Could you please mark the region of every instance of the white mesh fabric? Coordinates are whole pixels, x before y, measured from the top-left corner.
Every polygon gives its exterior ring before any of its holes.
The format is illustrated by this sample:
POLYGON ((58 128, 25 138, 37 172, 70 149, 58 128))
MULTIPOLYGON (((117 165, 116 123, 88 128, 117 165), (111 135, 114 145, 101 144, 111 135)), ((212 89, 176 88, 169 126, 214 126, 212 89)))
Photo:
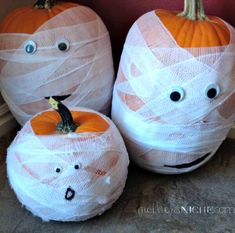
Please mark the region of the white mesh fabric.
MULTIPOLYGON (((129 162, 128 155, 123 141, 117 129, 110 119, 99 114, 110 126, 106 132, 100 133, 72 133, 68 135, 37 136, 33 131, 29 120, 19 133, 9 148, 7 156, 7 171, 10 183, 22 204, 34 214, 40 217, 45 221, 53 220, 62 221, 82 221, 102 213, 114 203, 122 193, 127 177, 127 169, 129 162), (65 199, 65 195, 68 188, 75 190, 75 195, 74 199, 70 201, 65 199), (81 168, 75 171, 74 167, 78 163, 81 168), (56 168, 60 168, 61 172, 56 174, 56 168)), ((73 111, 94 112, 90 110, 82 108, 74 108, 73 111)))
POLYGON ((179 173, 193 170, 211 157, 225 138, 235 118, 235 33, 233 28, 227 25, 231 33, 230 42, 228 46, 204 48, 190 48, 186 49, 179 47, 172 36, 154 12, 150 12, 138 19, 131 29, 127 37, 121 59, 117 80, 114 87, 112 117, 126 139, 129 152, 133 159, 142 166, 148 169, 164 173, 179 173), (170 101, 170 93, 177 86, 184 90, 185 98, 179 102, 170 101), (206 89, 211 85, 216 85, 220 87, 221 93, 216 99, 209 99, 206 94, 206 89), (189 164, 207 154, 209 154, 205 160, 186 168, 180 169, 169 168, 164 165, 176 165, 189 164))
POLYGON ((10 109, 18 121, 22 125, 35 114, 48 108, 47 102, 44 97, 53 95, 72 94, 64 103, 68 106, 82 106, 108 113, 111 99, 114 72, 109 34, 105 26, 99 17, 91 9, 81 6, 77 6, 66 10, 52 18, 41 26, 36 32, 31 35, 27 34, 4 33, 0 34, 0 72, 1 92, 10 109), (27 54, 24 49, 25 42, 30 40, 34 41, 37 45, 37 51, 33 54, 27 54), (68 51, 60 51, 55 44, 62 39, 66 39, 69 43, 70 47, 68 51))

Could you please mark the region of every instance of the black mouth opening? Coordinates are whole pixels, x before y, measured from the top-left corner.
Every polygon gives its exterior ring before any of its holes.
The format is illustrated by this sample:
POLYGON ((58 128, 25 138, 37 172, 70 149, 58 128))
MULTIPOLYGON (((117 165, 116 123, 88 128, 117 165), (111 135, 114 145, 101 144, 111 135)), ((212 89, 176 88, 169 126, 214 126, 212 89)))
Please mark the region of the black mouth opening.
POLYGON ((181 164, 177 165, 164 165, 164 167, 174 168, 179 169, 188 168, 196 165, 200 163, 206 159, 211 153, 212 152, 208 153, 200 158, 192 162, 188 163, 181 164))
POLYGON ((65 199, 69 201, 71 201, 75 196, 75 191, 73 189, 69 188, 66 190, 65 197, 65 199))

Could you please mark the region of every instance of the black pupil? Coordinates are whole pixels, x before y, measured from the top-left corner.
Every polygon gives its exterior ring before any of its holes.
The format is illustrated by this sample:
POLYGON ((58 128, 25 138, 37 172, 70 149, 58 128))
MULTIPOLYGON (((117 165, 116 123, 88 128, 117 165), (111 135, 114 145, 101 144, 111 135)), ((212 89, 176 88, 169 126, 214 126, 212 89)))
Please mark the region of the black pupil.
POLYGON ((62 170, 60 168, 56 168, 56 172, 58 173, 62 170))
POLYGON ((79 165, 75 165, 74 167, 76 170, 79 169, 79 165))
POLYGON ((175 91, 171 93, 170 98, 172 101, 176 102, 180 100, 181 98, 181 94, 179 92, 175 91))
POLYGON ((30 44, 28 45, 27 45, 25 50, 26 50, 27 53, 33 53, 34 51, 34 46, 30 44))
POLYGON ((67 50, 67 46, 66 43, 62 42, 63 43, 59 43, 58 46, 59 50, 63 51, 67 50))
POLYGON ((216 97, 217 95, 217 90, 214 88, 212 88, 208 90, 207 94, 208 98, 212 99, 216 97))

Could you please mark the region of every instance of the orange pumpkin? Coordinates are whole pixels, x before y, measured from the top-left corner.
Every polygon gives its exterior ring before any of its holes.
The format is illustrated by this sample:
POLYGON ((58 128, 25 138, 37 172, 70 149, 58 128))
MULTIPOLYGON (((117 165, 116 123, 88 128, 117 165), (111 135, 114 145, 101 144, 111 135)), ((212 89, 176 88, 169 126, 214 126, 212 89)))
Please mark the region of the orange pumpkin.
POLYGON ((97 14, 90 8, 73 3, 65 2, 55 2, 51 0, 38 0, 34 7, 30 6, 17 9, 11 12, 3 21, 0 25, 0 69, 1 87, 2 95, 16 119, 22 125, 33 116, 37 113, 46 110, 48 105, 44 97, 51 94, 55 95, 60 95, 71 94, 70 98, 65 101, 68 106, 82 106, 94 109, 102 112, 106 114, 109 112, 113 82, 113 65, 111 47, 109 35, 105 26, 97 14), (102 91, 105 86, 106 92, 102 91))
POLYGON ((184 48, 201 47, 207 47, 220 46, 227 45, 230 40, 230 33, 227 27, 223 21, 217 17, 213 16, 205 16, 202 0, 185 0, 185 7, 184 12, 180 13, 166 10, 156 10, 156 14, 175 39, 177 41, 178 45, 184 48))
POLYGON ((59 101, 54 98, 49 98, 52 104, 59 113, 50 110, 39 114, 26 123, 8 150, 7 161, 7 170, 10 183, 16 193, 19 200, 32 212, 46 221, 52 220, 63 221, 78 221, 87 219, 102 213, 107 209, 111 207, 121 194, 125 184, 129 159, 122 138, 113 123, 106 117, 99 113, 83 108, 74 108, 72 113, 59 101))
MULTIPOLYGON (((109 127, 108 123, 107 122, 103 120, 103 118, 96 114, 91 112, 73 111, 71 111, 72 117, 73 118, 76 125, 79 125, 75 131, 76 133, 97 132, 105 132, 109 127)), ((59 123, 61 120, 60 116, 54 111, 47 111, 34 117, 31 121, 31 125, 36 135, 50 135, 55 134, 57 130, 56 127, 59 123)))
POLYGON ((44 2, 44 4, 40 5, 38 4, 43 1, 38 0, 34 7, 30 6, 22 7, 14 10, 7 15, 4 19, 0 26, 0 33, 26 33, 31 34, 35 32, 38 28, 50 19, 54 17, 64 11, 72 7, 76 7, 79 5, 75 3, 65 2, 59 2, 54 5, 53 0, 45 1, 44 2), (47 2, 49 2, 49 5, 45 4, 47 2))
POLYGON ((128 34, 120 63, 118 74, 114 88, 112 110, 112 118, 123 134, 131 157, 142 167, 156 172, 173 174, 192 171, 206 162, 212 157, 224 139, 235 118, 235 112, 234 103, 235 99, 234 86, 235 69, 234 50, 235 38, 234 28, 218 17, 205 15, 202 0, 185 0, 185 8, 182 13, 165 10, 155 10, 140 17, 134 24, 128 34), (211 141, 206 139, 211 137, 211 141))

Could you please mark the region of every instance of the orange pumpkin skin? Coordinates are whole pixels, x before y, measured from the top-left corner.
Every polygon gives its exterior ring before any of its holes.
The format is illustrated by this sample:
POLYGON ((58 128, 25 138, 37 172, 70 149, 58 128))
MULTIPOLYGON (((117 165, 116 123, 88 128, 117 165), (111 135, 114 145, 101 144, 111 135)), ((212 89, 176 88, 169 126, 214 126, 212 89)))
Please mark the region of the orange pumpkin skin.
POLYGON ((31 6, 24 7, 16 9, 6 16, 0 26, 0 33, 21 33, 32 34, 42 25, 50 19, 67 9, 78 6, 79 5, 75 3, 63 2, 59 2, 50 9, 38 9, 31 6))
MULTIPOLYGON (((89 112, 75 111, 71 111, 71 113, 75 123, 79 126, 76 130, 75 132, 78 133, 89 133, 94 132, 101 133, 106 131, 109 127, 108 123, 101 117, 95 113, 89 112)), ((53 111, 46 111, 34 117, 31 121, 31 125, 36 135, 52 135, 56 133, 56 128, 57 124, 61 121, 60 115, 57 112, 53 111)))
POLYGON ((175 39, 179 46, 185 48, 206 47, 221 46, 228 45, 230 40, 230 32, 224 22, 220 18, 213 16, 208 16, 208 19, 204 20, 191 20, 187 18, 182 16, 178 16, 178 12, 171 11, 165 10, 156 10, 156 14, 161 20, 164 25, 169 31, 175 39))

